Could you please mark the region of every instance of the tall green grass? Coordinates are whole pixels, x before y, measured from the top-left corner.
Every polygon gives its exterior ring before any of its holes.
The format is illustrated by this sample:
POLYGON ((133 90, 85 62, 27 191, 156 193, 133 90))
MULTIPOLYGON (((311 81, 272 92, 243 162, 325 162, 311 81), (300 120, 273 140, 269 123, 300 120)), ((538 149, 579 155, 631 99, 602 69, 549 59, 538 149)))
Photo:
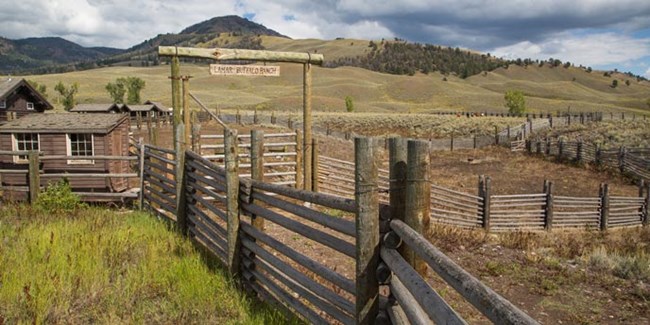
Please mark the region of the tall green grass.
POLYGON ((167 225, 144 213, 136 212, 118 212, 98 208, 86 207, 65 213, 50 213, 24 206, 0 207, 0 323, 144 323, 285 323, 289 320, 265 306, 256 307, 257 302, 240 293, 228 276, 217 269, 208 267, 208 263, 196 250, 191 243, 168 229, 167 225))

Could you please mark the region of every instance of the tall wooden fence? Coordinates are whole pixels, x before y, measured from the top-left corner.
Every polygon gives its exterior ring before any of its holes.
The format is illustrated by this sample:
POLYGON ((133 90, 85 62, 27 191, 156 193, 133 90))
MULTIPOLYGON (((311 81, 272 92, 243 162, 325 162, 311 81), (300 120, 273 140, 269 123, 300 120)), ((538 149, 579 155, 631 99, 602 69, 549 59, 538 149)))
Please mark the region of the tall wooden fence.
POLYGON ((258 294, 260 298, 287 310, 312 323, 358 324, 439 322, 464 323, 462 319, 428 283, 423 275, 418 273, 411 262, 404 259, 395 249, 402 240, 427 262, 432 269, 496 324, 537 324, 534 320, 466 272, 441 253, 410 225, 393 219, 385 204, 380 203, 380 183, 388 182, 388 177, 380 178, 377 166, 379 147, 370 139, 356 139, 356 158, 352 175, 354 189, 352 199, 302 190, 265 181, 258 164, 252 170, 250 177, 240 177, 237 132, 228 130, 224 140, 225 152, 224 167, 189 150, 179 155, 165 149, 142 145, 143 190, 141 199, 144 207, 170 219, 197 244, 213 254, 246 287, 258 294), (183 182, 177 185, 173 178, 178 172, 182 168, 183 182), (386 292, 396 297, 395 301, 389 301, 386 292), (327 256, 324 260, 316 256, 327 256))
MULTIPOLYGON (((610 196, 609 191, 601 190, 598 197, 555 196, 552 183, 546 182, 543 187, 545 191, 537 193, 504 195, 492 195, 489 177, 480 176, 477 195, 458 191, 431 184, 430 211, 431 221, 467 228, 484 228, 490 231, 526 231, 594 227, 604 229, 647 224, 649 220, 648 209, 650 202, 650 187, 644 182, 639 185, 639 197, 628 197, 610 196)), ((350 169, 351 163, 336 159, 320 156, 318 177, 320 191, 334 195, 345 197, 354 197, 354 188, 350 182, 351 178, 350 169)), ((387 177, 380 177, 379 182, 379 189, 389 189, 389 181, 387 177)), ((388 171, 380 171, 386 176, 388 171)))
POLYGON ((631 148, 621 147, 613 149, 603 149, 597 144, 578 141, 571 142, 554 139, 532 139, 527 141, 526 148, 529 153, 535 153, 547 156, 553 156, 562 161, 574 162, 580 164, 587 163, 610 168, 637 179, 641 179, 646 181, 650 181, 650 148, 631 148))

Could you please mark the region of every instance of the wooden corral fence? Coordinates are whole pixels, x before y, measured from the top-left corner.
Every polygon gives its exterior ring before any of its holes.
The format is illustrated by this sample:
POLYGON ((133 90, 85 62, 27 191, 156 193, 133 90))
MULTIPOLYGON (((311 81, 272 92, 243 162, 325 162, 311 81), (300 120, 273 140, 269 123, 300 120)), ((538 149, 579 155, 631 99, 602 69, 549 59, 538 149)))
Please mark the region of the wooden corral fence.
POLYGON ((536 139, 526 141, 526 148, 529 153, 535 153, 547 156, 552 156, 556 157, 560 160, 582 164, 587 163, 605 167, 617 170, 624 174, 640 180, 650 181, 650 148, 631 148, 621 147, 613 149, 602 149, 599 145, 592 143, 585 143, 580 141, 572 142, 553 139, 536 139))
MULTIPOLYGON (((429 213, 432 222, 447 224, 467 228, 483 228, 489 231, 501 232, 506 231, 537 231, 544 230, 593 227, 603 230, 620 227, 647 225, 649 221, 650 188, 644 181, 639 184, 639 196, 635 197, 610 196, 607 184, 603 184, 598 197, 584 197, 556 196, 553 192, 553 182, 543 183, 543 191, 538 193, 505 195, 492 195, 491 190, 491 179, 482 175, 479 179, 478 195, 461 192, 431 184, 429 201, 430 209, 429 213)), ((336 159, 320 156, 318 178, 320 183, 318 189, 322 192, 343 197, 353 197, 355 187, 351 187, 349 167, 351 163, 336 159)), ((380 192, 390 187, 389 177, 379 177, 380 192)))
POLYGON ((140 207, 146 208, 150 211, 154 212, 158 215, 164 216, 175 221, 175 214, 177 210, 177 199, 176 175, 177 157, 173 150, 142 144, 137 152, 142 153, 139 166, 141 177, 141 182, 140 186, 141 190, 139 198, 140 202, 140 207))
MULTIPOLYGON (((469 137, 457 137, 452 133, 449 138, 435 139, 428 139, 430 150, 435 151, 467 149, 474 149, 497 145, 509 146, 515 151, 525 150, 525 140, 542 130, 579 123, 585 123, 593 121, 602 121, 603 114, 599 112, 570 115, 566 114, 554 117, 549 114, 526 114, 527 121, 519 125, 499 129, 495 127, 494 134, 490 135, 477 135, 469 137)), ((299 130, 302 126, 301 122, 294 117, 271 114, 254 111, 235 114, 215 113, 223 122, 237 124, 260 125, 260 124, 285 125, 290 129, 299 130)), ((344 132, 325 127, 313 126, 313 132, 319 134, 346 140, 351 140, 361 135, 351 132, 344 132)), ((211 114, 202 111, 197 113, 198 121, 207 121, 212 118, 211 114)), ((380 144, 388 148, 388 138, 379 138, 380 144)), ((506 114, 494 114, 489 116, 511 116, 506 114)), ((625 118, 625 114, 612 116, 625 118)))
POLYGON ((131 185, 139 182, 140 175, 136 172, 139 158, 135 155, 123 156, 82 156, 83 165, 75 165, 75 170, 63 170, 59 167, 51 166, 65 166, 80 160, 80 156, 52 155, 43 155, 38 151, 0 151, 0 156, 9 157, 8 161, 15 161, 14 158, 18 158, 26 163, 3 164, 0 168, 0 190, 3 194, 3 199, 20 201, 27 200, 34 202, 41 191, 49 185, 65 179, 69 182, 74 194, 78 195, 82 201, 91 201, 95 202, 108 201, 123 201, 137 198, 139 189, 131 185), (131 172, 108 172, 108 170, 134 170, 131 172), (122 165, 121 168, 108 168, 115 165, 122 165))
POLYGON ((416 270, 415 259, 403 257, 396 249, 401 241, 426 263, 490 320, 499 324, 537 324, 534 320, 462 269, 428 242, 416 226, 392 217, 390 206, 380 203, 380 180, 378 168, 379 145, 371 139, 357 139, 355 143, 356 158, 353 171, 354 197, 349 199, 322 193, 306 191, 265 181, 261 164, 254 163, 250 177, 241 177, 239 167, 239 143, 236 130, 226 130, 224 167, 190 150, 176 156, 166 149, 143 146, 143 205, 170 219, 197 244, 213 254, 247 288, 258 294, 261 299, 287 310, 312 323, 321 324, 429 323, 434 322, 466 323, 416 270), (175 161, 182 161, 183 182, 172 187, 175 173, 170 168, 175 161), (331 261, 322 260, 315 256, 327 256, 331 261), (162 196, 171 196, 167 202, 161 201, 162 196), (396 299, 388 300, 387 292, 396 299))
MULTIPOLYGON (((250 177, 254 159, 260 155, 265 178, 272 183, 280 185, 292 185, 300 189, 301 169, 302 153, 299 149, 302 140, 300 131, 284 133, 265 133, 259 130, 255 130, 248 134, 240 134, 237 139, 239 152, 239 169, 242 177, 250 177)), ((203 157, 223 167, 225 158, 224 149, 224 136, 220 134, 194 134, 194 138, 199 139, 198 143, 193 143, 193 148, 203 157)))

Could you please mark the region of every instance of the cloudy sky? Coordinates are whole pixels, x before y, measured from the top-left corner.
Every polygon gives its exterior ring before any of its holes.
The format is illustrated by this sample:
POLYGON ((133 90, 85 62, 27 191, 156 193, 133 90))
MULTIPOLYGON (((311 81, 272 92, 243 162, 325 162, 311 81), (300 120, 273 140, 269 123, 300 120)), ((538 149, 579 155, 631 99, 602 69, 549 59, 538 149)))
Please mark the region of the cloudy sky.
POLYGON ((618 69, 650 77, 650 0, 364 0, 188 0, 176 1, 152 0, 0 0, 0 36, 13 39, 29 37, 59 36, 86 46, 106 46, 127 48, 162 33, 178 32, 190 25, 213 17, 234 14, 243 16, 293 38, 311 38, 332 39, 338 37, 373 39, 399 37, 407 40, 474 49, 508 58, 522 58, 547 59, 551 57, 600 69, 618 69))

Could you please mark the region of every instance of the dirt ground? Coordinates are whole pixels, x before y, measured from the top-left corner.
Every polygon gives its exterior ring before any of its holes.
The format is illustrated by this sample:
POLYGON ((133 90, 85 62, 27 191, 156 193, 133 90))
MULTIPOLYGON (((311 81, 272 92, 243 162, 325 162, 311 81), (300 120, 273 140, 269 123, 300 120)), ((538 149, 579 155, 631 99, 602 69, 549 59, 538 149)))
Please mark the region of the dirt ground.
MULTIPOLYGON (((468 271, 543 324, 647 324, 650 320, 650 287, 642 281, 621 279, 606 272, 594 272, 587 267, 580 257, 547 259, 544 245, 534 246, 508 243, 511 236, 529 236, 524 234, 486 234, 481 231, 467 231, 434 226, 431 237, 435 245, 468 271)), ((638 196, 638 189, 630 180, 613 173, 598 170, 590 166, 577 166, 559 163, 520 153, 513 153, 504 148, 487 148, 479 150, 437 151, 431 153, 432 183, 476 195, 479 175, 491 176, 493 194, 540 193, 545 179, 555 182, 557 195, 597 196, 600 183, 609 183, 613 195, 638 196)), ((313 241, 267 221, 265 225, 267 233, 294 249, 327 266, 349 279, 354 277, 354 260, 313 241)), ((429 270, 431 285, 470 323, 490 323, 482 315, 429 270)), ((353 161, 353 142, 318 136, 321 155, 353 161)), ((563 240, 570 245, 573 237, 593 236, 597 240, 604 235, 582 231, 545 234, 545 240, 551 242, 563 240)), ((159 136, 159 145, 171 148, 171 129, 163 128, 159 136)), ((334 217, 352 220, 352 216, 332 210, 322 209, 334 217)), ((300 220, 311 227, 333 234, 333 232, 318 225, 300 220)), ((213 134, 221 132, 217 127, 211 126, 202 130, 213 134)), ((312 278, 319 279, 316 274, 301 270, 312 278)), ((268 131, 286 132, 286 129, 275 129, 268 127, 268 131)), ((383 161, 387 166, 388 154, 383 151, 383 161)), ((628 230, 609 231, 614 235, 628 230)), ((248 132, 249 128, 241 127, 240 132, 248 132)), ((134 136, 146 135, 146 129, 134 136)), ((343 235, 337 235, 341 239, 352 240, 343 235)), ((298 217, 289 215, 292 220, 298 217)))

